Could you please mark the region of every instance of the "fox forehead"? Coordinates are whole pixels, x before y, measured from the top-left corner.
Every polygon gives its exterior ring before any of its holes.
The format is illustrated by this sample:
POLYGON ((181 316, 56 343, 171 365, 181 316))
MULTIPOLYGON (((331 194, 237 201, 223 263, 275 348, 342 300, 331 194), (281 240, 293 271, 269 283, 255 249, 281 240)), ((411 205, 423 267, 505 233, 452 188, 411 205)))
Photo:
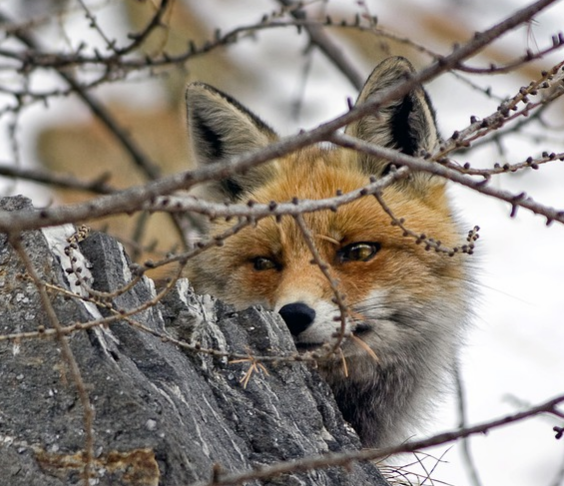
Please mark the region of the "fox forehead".
MULTIPOLYGON (((289 201, 293 198, 316 200, 334 197, 339 190, 344 193, 360 188, 368 183, 369 179, 353 161, 347 161, 347 151, 312 148, 276 162, 277 175, 263 185, 244 195, 242 199, 248 198, 260 203, 289 201)), ((341 206, 335 211, 328 210, 305 213, 303 217, 314 238, 314 243, 323 255, 332 254, 341 247, 357 242, 378 242, 387 249, 408 251, 428 265, 444 266, 441 261, 448 260, 446 256, 432 254, 402 235, 402 230, 392 224, 391 218, 373 196, 367 196, 341 206)), ((312 257, 299 227, 292 216, 284 216, 279 222, 273 217, 264 218, 257 223, 256 227, 248 228, 226 240, 224 250, 238 259, 248 259, 259 256, 274 257, 285 264, 310 261, 312 257)), ((428 234, 446 245, 455 246, 459 238, 444 192, 444 186, 439 186, 424 196, 415 197, 408 189, 394 186, 383 189, 382 197, 396 218, 405 218, 405 223, 412 231, 428 234)))

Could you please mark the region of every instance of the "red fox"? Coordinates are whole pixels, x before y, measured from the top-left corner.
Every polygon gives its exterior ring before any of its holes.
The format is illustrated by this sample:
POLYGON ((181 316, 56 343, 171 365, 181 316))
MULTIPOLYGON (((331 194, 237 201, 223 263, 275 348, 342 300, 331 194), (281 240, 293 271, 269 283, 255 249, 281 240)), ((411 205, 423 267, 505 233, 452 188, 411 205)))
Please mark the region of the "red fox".
MULTIPOLYGON (((342 355, 320 363, 320 371, 331 387, 344 418, 353 426, 366 446, 382 447, 402 442, 415 433, 414 427, 423 422, 428 403, 440 392, 452 371, 469 313, 469 271, 460 254, 450 256, 427 250, 402 234, 375 197, 369 196, 332 210, 307 213, 302 216, 314 239, 315 246, 347 303, 346 333, 363 341, 373 353, 354 338, 342 341, 342 355)), ((279 313, 292 334, 298 350, 310 350, 336 340, 340 329, 340 312, 329 280, 312 260, 312 254, 294 217, 284 215, 278 222, 274 217, 261 219, 255 227, 249 227, 226 239, 224 245, 202 253, 189 263, 188 276, 196 291, 210 293, 240 309, 257 304, 279 313)), ((352 191, 367 184, 371 176, 380 177, 390 170, 390 162, 351 150, 314 145, 210 185, 207 189, 208 198, 218 201, 246 202, 250 199, 260 203, 291 201, 293 197, 312 200, 333 197, 339 192, 352 191)), ((188 124, 195 158, 199 164, 209 164, 265 146, 279 138, 271 128, 229 96, 205 84, 195 82, 187 87, 186 95, 188 124)), ((365 141, 395 149, 410 155, 432 150, 437 142, 434 111, 422 86, 347 127, 345 133, 365 141)), ((407 228, 430 236, 453 248, 461 235, 446 194, 445 180, 420 171, 383 189, 381 197, 396 218, 404 218, 407 228)), ((360 103, 408 77, 415 71, 407 59, 394 56, 379 64, 369 77, 356 103, 360 103)), ((211 235, 225 231, 233 223, 223 220, 211 223, 211 235)))

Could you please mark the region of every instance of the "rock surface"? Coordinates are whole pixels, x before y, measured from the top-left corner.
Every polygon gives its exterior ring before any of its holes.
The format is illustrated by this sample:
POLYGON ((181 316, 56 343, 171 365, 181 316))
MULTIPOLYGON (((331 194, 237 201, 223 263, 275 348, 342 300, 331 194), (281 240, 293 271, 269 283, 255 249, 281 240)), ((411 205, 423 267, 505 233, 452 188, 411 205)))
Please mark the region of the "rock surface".
MULTIPOLYGON (((190 351, 162 338, 164 334, 224 352, 261 356, 290 355, 296 352, 290 335, 279 316, 254 308, 238 313, 221 303, 192 293, 187 282, 181 278, 167 295, 156 302, 154 284, 145 276, 129 290, 107 299, 105 307, 70 295, 68 291, 88 296, 87 288, 76 284, 76 273, 91 278, 97 292, 114 292, 132 279, 129 263, 120 244, 105 234, 95 233, 80 242, 70 255, 76 259, 73 265, 64 250, 75 230, 71 225, 24 233, 22 243, 41 279, 68 292, 48 291, 58 321, 65 327, 82 323, 83 328, 66 335, 94 409, 94 453, 92 485, 187 485, 209 482, 215 464, 223 472, 242 472, 260 466, 332 452, 352 451, 361 447, 357 435, 344 423, 327 385, 303 363, 265 363, 254 370, 245 388, 241 381, 249 371, 250 362, 231 363, 226 357, 190 351), (125 319, 114 320, 107 326, 85 325, 119 312, 135 309, 149 301, 156 303, 125 319), (74 273, 69 270, 72 265, 82 271, 74 273)), ((56 486, 82 484, 85 440, 84 411, 79 394, 36 287, 5 235, 0 234, 0 486, 56 486), (8 334, 36 333, 43 325, 45 337, 7 338, 8 334)), ((387 485, 374 465, 367 463, 353 465, 350 469, 332 468, 292 474, 244 484, 325 485, 387 485)), ((20 197, 0 199, 0 210, 30 210, 30 201, 20 197)))

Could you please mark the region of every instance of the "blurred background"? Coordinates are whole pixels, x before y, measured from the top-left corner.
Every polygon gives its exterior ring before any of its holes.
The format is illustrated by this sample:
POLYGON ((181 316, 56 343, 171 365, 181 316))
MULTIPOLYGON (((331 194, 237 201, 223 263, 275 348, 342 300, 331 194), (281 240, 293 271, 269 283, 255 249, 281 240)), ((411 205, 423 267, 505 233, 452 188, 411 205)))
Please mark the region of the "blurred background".
MULTIPOLYGON (((347 98, 356 98, 357 87, 319 48, 311 44, 306 30, 277 24, 293 19, 282 7, 289 2, 270 0, 208 0, 201 2, 175 0, 165 9, 161 24, 139 49, 123 56, 130 64, 72 63, 63 71, 76 80, 163 176, 191 167, 184 117, 183 90, 187 81, 202 80, 232 95, 284 135, 315 126, 347 111, 347 98), (143 58, 162 59, 163 51, 172 57, 186 53, 192 41, 198 54, 178 63, 145 64, 143 58), (236 28, 256 26, 261 21, 269 27, 242 30, 237 41, 213 49, 213 41, 236 28)), ((475 325, 469 333, 461 367, 468 424, 474 424, 519 410, 564 393, 564 227, 557 223, 547 227, 544 219, 522 209, 511 219, 509 205, 453 184, 450 189, 464 228, 481 227, 475 258, 479 295, 469 296, 475 303, 475 325)), ((0 9, 0 165, 74 175, 82 180, 93 180, 107 173, 111 187, 122 188, 145 182, 152 176, 133 162, 130 153, 80 96, 68 90, 68 84, 52 66, 23 68, 9 53, 32 47, 46 53, 109 56, 108 44, 114 40, 117 47, 131 43, 128 34, 142 31, 161 3, 157 0, 1 0, 0 9)), ((324 19, 330 15, 333 26, 345 20, 350 27, 331 26, 319 30, 363 79, 378 62, 390 55, 405 55, 420 69, 434 61, 431 53, 447 55, 455 42, 462 43, 531 2, 523 0, 397 0, 393 2, 337 0, 307 2, 308 19, 324 19), (363 29, 353 28, 357 16, 363 29)), ((427 484, 466 486, 556 486, 564 484, 564 440, 556 441, 551 428, 564 422, 556 417, 542 416, 470 439, 469 444, 479 479, 469 474, 460 443, 396 459, 396 464, 416 463, 409 468, 427 484)), ((564 48, 502 74, 446 74, 426 85, 437 111, 439 127, 445 137, 468 126, 471 115, 481 118, 492 114, 500 103, 564 58, 564 48)), ((520 162, 545 152, 564 152, 564 102, 559 98, 521 128, 480 142, 470 151, 454 155, 457 161, 481 168, 520 162)), ((529 23, 496 41, 466 63, 477 68, 504 64, 547 47, 563 28, 564 2, 557 2, 529 23)), ((174 224, 165 216, 139 214, 105 219, 91 224, 118 236, 136 257, 159 256, 181 246, 174 224)), ((564 164, 555 162, 530 170, 498 176, 490 183, 517 194, 523 191, 548 207, 564 208, 564 164)), ((0 195, 26 194, 37 207, 70 203, 94 197, 92 192, 58 189, 0 175, 0 195)), ((450 400, 437 406, 436 416, 419 436, 457 427, 460 419, 454 392, 450 400)))

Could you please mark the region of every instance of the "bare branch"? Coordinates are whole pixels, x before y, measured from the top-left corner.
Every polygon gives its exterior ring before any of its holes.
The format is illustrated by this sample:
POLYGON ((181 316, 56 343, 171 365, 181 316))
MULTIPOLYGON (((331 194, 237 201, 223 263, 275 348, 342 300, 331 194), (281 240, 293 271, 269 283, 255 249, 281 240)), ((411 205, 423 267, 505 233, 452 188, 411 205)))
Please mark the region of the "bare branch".
POLYGON ((449 443, 468 436, 485 433, 491 430, 554 410, 556 406, 564 401, 564 396, 560 396, 527 410, 452 432, 441 433, 426 439, 408 442, 399 446, 382 449, 367 449, 350 453, 332 454, 281 463, 275 465, 254 470, 243 473, 227 474, 217 477, 211 482, 204 482, 196 483, 191 486, 235 486, 251 480, 266 480, 290 472, 304 472, 315 469, 320 469, 337 466, 347 467, 357 461, 377 460, 396 454, 418 451, 430 447, 449 443))
MULTIPOLYGON (((347 78, 356 89, 360 90, 364 83, 363 75, 351 64, 350 59, 344 54, 342 49, 335 44, 326 33, 320 23, 306 23, 304 27, 308 34, 311 43, 317 47, 324 55, 328 57, 331 61, 347 78)), ((306 20, 306 11, 300 8, 294 8, 299 5, 291 0, 278 0, 279 3, 286 7, 294 7, 290 12, 293 17, 299 20, 306 20)))
POLYGON ((3 176, 16 179, 21 179, 46 184, 55 187, 80 190, 100 194, 112 194, 118 190, 107 184, 107 180, 112 176, 108 173, 103 174, 91 181, 83 181, 71 175, 65 175, 47 171, 39 168, 33 169, 21 168, 8 163, 0 164, 0 176, 3 176))
POLYGON ((51 325, 55 332, 57 341, 61 347, 62 355, 68 366, 74 383, 77 389, 79 397, 83 410, 85 437, 84 451, 85 451, 83 476, 86 485, 90 476, 94 454, 94 432, 93 428, 94 416, 94 411, 89 398, 87 388, 84 382, 79 368, 64 331, 64 327, 60 322, 50 300, 45 284, 39 276, 35 269, 32 261, 22 245, 21 238, 18 236, 10 239, 10 243, 20 257, 25 266, 28 273, 38 290, 43 307, 51 325))
POLYGON ((391 150, 375 146, 343 134, 336 134, 332 137, 334 142, 344 147, 353 148, 375 156, 387 159, 409 167, 414 170, 426 171, 453 181, 470 188, 478 192, 504 201, 510 204, 512 209, 511 216, 515 215, 514 208, 522 207, 546 218, 547 225, 555 221, 564 223, 564 210, 560 210, 546 206, 535 201, 524 193, 515 194, 500 188, 495 188, 487 184, 488 179, 478 180, 470 178, 439 164, 429 164, 423 160, 410 157, 398 153, 394 154, 391 150))

